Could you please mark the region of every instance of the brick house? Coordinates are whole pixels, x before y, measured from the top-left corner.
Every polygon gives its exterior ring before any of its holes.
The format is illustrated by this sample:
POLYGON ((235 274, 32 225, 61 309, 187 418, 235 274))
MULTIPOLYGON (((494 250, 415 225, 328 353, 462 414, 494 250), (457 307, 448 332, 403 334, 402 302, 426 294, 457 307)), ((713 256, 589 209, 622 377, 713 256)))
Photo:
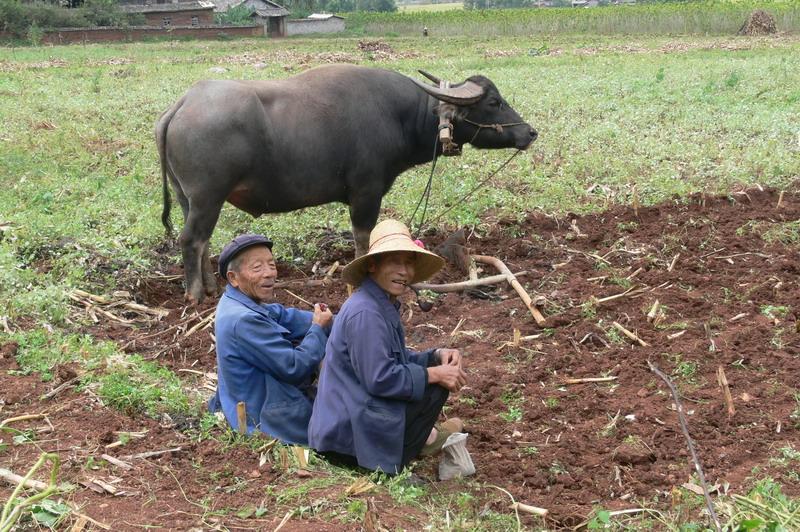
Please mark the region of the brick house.
POLYGON ((121 4, 120 8, 127 13, 139 13, 144 15, 147 26, 168 28, 175 27, 190 27, 209 26, 214 24, 214 3, 204 0, 189 1, 166 3, 155 3, 141 4, 129 3, 121 4))
POLYGON ((265 34, 269 37, 283 37, 287 35, 287 20, 290 13, 286 8, 270 0, 210 0, 215 4, 214 12, 223 13, 230 9, 244 6, 252 11, 251 17, 255 24, 260 24, 264 26, 265 34))

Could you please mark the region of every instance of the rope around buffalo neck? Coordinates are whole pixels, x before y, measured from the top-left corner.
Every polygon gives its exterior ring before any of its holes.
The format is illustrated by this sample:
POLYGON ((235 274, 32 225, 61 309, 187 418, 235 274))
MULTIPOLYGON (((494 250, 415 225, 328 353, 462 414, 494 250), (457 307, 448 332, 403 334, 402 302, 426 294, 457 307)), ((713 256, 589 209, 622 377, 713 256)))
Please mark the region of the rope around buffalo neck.
MULTIPOLYGON (((478 190, 487 184, 493 178, 518 155, 523 151, 518 149, 504 162, 487 177, 481 181, 466 194, 460 198, 449 207, 440 213, 427 224, 431 225, 439 220, 446 214, 463 202, 468 199, 478 190)), ((420 236, 425 226, 425 216, 427 211, 428 201, 431 193, 431 189, 433 174, 437 158, 436 152, 439 144, 434 144, 434 157, 431 172, 425 189, 409 221, 408 227, 410 228, 419 207, 424 198, 425 205, 421 219, 416 232, 411 234, 420 236)), ((438 143, 438 135, 436 141, 438 143)))
POLYGON ((416 232, 412 232, 413 235, 419 236, 424 225, 430 196, 432 187, 432 181, 437 160, 438 160, 438 148, 439 144, 438 131, 434 141, 432 165, 428 180, 425 188, 413 212, 406 226, 412 229, 412 225, 420 206, 424 200, 425 203, 418 227, 416 232))

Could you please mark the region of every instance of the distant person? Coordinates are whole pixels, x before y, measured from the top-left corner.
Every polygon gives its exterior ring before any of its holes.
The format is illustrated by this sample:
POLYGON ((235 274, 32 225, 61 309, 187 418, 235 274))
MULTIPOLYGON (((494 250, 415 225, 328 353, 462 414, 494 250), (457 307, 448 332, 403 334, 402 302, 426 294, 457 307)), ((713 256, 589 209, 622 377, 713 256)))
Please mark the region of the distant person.
POLYGON ((443 259, 415 244, 406 226, 396 220, 384 220, 370 233, 369 252, 346 265, 342 275, 343 281, 359 287, 344 304, 333 325, 309 428, 309 444, 332 462, 395 474, 401 472, 417 455, 438 454, 449 434, 462 431, 463 425, 456 417, 438 426, 434 426, 451 391, 458 391, 466 382, 460 351, 453 349, 431 349, 417 353, 407 349, 397 298, 408 290, 409 285, 429 278, 443 266, 443 259))
POLYGON ((425 27, 427 26, 423 27, 422 33, 423 37, 427 37, 428 35, 428 31, 429 31, 427 27, 425 27))
POLYGON ((276 264, 272 254, 272 241, 262 235, 247 234, 236 237, 225 246, 219 258, 219 274, 228 283, 217 307, 215 321, 218 381, 217 394, 209 401, 209 409, 213 412, 221 410, 232 428, 238 431, 237 404, 244 401, 246 410, 247 434, 257 429, 286 443, 306 445, 308 424, 314 397, 312 382, 325 351, 325 346, 333 317, 325 305, 315 304, 313 313, 271 303, 277 276, 276 264))

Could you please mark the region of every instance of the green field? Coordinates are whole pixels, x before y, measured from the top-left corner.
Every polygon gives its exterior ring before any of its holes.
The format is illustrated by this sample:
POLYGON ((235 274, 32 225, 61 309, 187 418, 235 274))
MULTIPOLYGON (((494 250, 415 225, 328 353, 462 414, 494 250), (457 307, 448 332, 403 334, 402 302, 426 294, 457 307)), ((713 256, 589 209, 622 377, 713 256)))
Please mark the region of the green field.
POLYGON ((425 4, 404 4, 398 6, 398 11, 403 13, 410 12, 432 12, 456 10, 463 9, 463 2, 447 2, 449 3, 425 4))
MULTIPOLYGON (((155 120, 197 80, 209 78, 244 79, 282 78, 328 62, 348 62, 396 70, 412 76, 420 68, 456 82, 478 72, 491 78, 508 101, 539 131, 539 139, 477 195, 442 217, 442 227, 483 226, 487 214, 518 218, 531 211, 560 214, 589 212, 631 202, 634 186, 643 205, 673 199, 678 203, 694 192, 723 193, 749 186, 793 187, 800 175, 800 35, 790 32, 768 37, 739 37, 721 29, 741 24, 741 18, 705 13, 705 21, 719 21, 715 31, 684 35, 680 28, 653 35, 582 31, 580 21, 600 25, 607 15, 591 20, 581 10, 569 32, 525 30, 523 23, 567 27, 568 17, 515 20, 512 12, 482 14, 457 11, 436 14, 428 39, 418 35, 426 17, 415 13, 362 18, 357 37, 271 40, 182 41, 57 47, 0 47, 0 324, 0 343, 11 337, 32 343, 51 329, 61 346, 30 367, 43 372, 74 352, 95 353, 115 347, 93 345, 72 335, 82 326, 69 320, 66 292, 73 287, 106 294, 115 289, 120 276, 140 276, 165 259, 158 251, 165 240, 161 220, 161 178, 153 135, 155 120), (379 34, 394 51, 388 55, 360 51, 364 34, 379 34), (479 36, 444 36, 467 20, 469 16, 479 36)), ((295 213, 254 219, 230 206, 225 206, 210 246, 214 255, 233 235, 246 231, 266 232, 282 245, 275 247, 282 261, 317 260, 317 238, 325 231, 350 229, 345 206, 329 205, 295 213)), ((510 151, 480 151, 466 147, 463 156, 439 161, 430 208, 434 216, 455 202, 510 155, 510 151)), ((405 220, 411 214, 428 178, 429 166, 421 166, 401 176, 384 200, 384 209, 405 220)), ((797 24, 795 7, 780 9, 779 26, 797 24)), ((173 221, 181 227, 179 209, 174 208, 173 221)))
MULTIPOLYGON (((736 186, 754 184, 784 186, 800 175, 797 117, 800 106, 800 43, 794 35, 774 38, 618 38, 585 36, 577 38, 391 39, 395 55, 381 62, 358 50, 356 39, 158 43, 0 49, 0 114, 5 118, 0 147, 4 175, 0 198, 2 222, 9 225, 0 244, 4 314, 15 317, 37 312, 37 293, 57 292, 57 287, 107 281, 97 276, 96 261, 117 262, 131 268, 145 268, 152 249, 162 241, 160 179, 152 129, 156 118, 196 80, 207 78, 279 78, 326 61, 338 60, 391 68, 412 75, 419 67, 456 81, 477 72, 489 76, 516 109, 540 131, 540 139, 495 180, 495 185, 444 217, 447 224, 477 224, 487 210, 514 216, 531 210, 584 212, 627 201, 635 184, 643 202, 650 203, 698 191, 723 192, 736 186), (40 257, 49 257, 54 266, 44 275, 27 268, 40 257), (31 292, 16 296, 17 287, 31 285, 31 292)), ((263 230, 284 241, 283 258, 314 257, 313 237, 324 228, 347 229, 346 208, 334 205, 304 211, 291 216, 269 216, 256 220, 226 205, 211 246, 215 251, 236 232, 248 229, 263 230)), ((456 199, 509 154, 468 149, 460 159, 443 159, 434 182, 433 211, 456 199)), ((383 204, 404 217, 410 215, 430 168, 420 166, 400 177, 383 204)))

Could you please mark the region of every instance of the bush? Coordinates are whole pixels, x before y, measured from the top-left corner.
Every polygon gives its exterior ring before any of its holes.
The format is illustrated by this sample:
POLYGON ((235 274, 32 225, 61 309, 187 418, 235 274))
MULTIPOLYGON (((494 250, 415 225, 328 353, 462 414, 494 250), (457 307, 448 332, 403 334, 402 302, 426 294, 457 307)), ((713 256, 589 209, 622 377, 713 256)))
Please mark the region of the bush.
POLYGON ((120 10, 119 6, 115 0, 85 0, 82 10, 84 17, 89 24, 93 26, 125 26, 129 23, 128 18, 125 13, 120 10))
POLYGON ((33 41, 37 39, 41 40, 43 32, 54 28, 73 27, 106 26, 125 26, 134 22, 138 19, 142 19, 141 15, 134 19, 122 12, 115 0, 85 0, 84 6, 80 8, 70 9, 43 2, 22 3, 18 0, 0 0, 0 28, 11 33, 14 37, 33 41))
POLYGON ((245 26, 255 24, 251 16, 254 11, 253 9, 243 4, 229 9, 222 13, 216 13, 214 16, 216 24, 239 26, 245 26))
POLYGON ((23 4, 16 0, 0 0, 0 28, 10 32, 17 38, 27 38, 29 30, 34 25, 44 30, 57 27, 88 26, 87 22, 79 10, 64 9, 58 6, 41 2, 27 3, 23 4))

